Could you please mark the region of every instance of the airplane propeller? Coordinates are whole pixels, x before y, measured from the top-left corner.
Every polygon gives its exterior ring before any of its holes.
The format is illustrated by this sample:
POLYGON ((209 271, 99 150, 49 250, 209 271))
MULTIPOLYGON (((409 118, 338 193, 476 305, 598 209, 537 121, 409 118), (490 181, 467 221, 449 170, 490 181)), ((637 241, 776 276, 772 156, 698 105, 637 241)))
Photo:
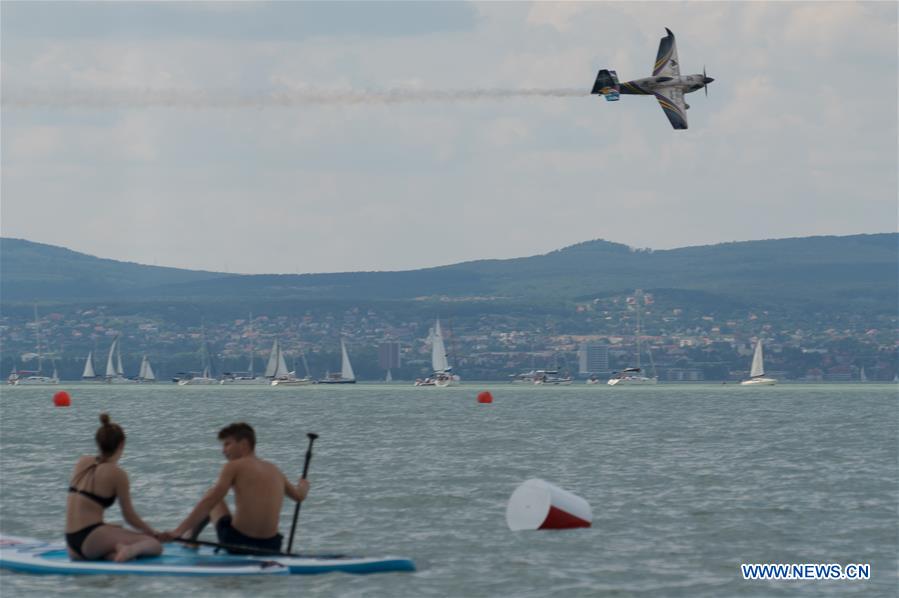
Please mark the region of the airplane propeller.
POLYGON ((708 97, 708 84, 714 81, 714 79, 707 76, 706 72, 706 68, 704 64, 703 71, 703 77, 704 89, 706 97, 708 97))

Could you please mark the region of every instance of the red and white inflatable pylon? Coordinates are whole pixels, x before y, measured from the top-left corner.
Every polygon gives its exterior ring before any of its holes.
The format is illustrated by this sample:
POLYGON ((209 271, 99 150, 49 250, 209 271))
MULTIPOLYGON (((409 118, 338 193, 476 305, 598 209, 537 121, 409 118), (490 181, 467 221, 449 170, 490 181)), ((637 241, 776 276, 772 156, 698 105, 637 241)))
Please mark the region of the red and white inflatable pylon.
POLYGON ((582 498, 543 480, 535 478, 525 481, 513 492, 507 504, 506 517, 509 528, 513 531, 528 530, 561 529, 591 527, 592 521, 592 511, 590 505, 582 498))

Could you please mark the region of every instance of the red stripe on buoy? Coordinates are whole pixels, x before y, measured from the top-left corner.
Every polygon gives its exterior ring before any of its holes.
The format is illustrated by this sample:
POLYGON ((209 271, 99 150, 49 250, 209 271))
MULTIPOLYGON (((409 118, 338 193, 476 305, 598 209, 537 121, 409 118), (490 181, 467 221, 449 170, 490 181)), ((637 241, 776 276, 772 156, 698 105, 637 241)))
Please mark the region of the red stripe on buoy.
POLYGON ((585 527, 591 527, 591 522, 575 516, 554 506, 550 506, 547 517, 538 529, 565 529, 585 527))

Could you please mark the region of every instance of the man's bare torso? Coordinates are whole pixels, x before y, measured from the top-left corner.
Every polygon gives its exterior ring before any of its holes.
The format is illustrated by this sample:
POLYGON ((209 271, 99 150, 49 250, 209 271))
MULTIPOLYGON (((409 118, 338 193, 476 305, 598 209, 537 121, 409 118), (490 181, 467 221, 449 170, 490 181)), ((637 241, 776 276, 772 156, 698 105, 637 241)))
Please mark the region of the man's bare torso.
POLYGON ((281 471, 273 464, 255 457, 244 457, 233 462, 236 467, 236 473, 232 487, 235 497, 235 512, 233 516, 232 523, 235 528, 246 535, 257 538, 269 538, 278 533, 279 519, 285 491, 285 480, 281 471))

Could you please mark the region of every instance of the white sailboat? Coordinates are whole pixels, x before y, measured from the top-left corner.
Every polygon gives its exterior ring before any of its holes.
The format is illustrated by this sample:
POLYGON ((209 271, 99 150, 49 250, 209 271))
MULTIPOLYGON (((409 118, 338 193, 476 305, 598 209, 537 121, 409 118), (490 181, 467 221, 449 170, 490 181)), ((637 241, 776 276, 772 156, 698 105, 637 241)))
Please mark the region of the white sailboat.
POLYGON ((156 377, 147 355, 143 355, 141 364, 137 380, 142 383, 152 383, 156 382, 156 377))
POLYGON ((385 379, 385 383, 389 383, 388 384, 393 382, 393 379, 392 374, 390 369, 388 369, 387 372, 385 379))
POLYGON ((571 385, 573 380, 570 376, 561 376, 558 370, 537 370, 537 375, 534 380, 534 384, 539 385, 571 385))
POLYGON ((426 386, 445 387, 453 385, 460 378, 452 373, 452 368, 449 363, 447 355, 439 318, 435 322, 435 327, 431 335, 432 353, 432 365, 433 373, 429 377, 422 379, 417 379, 414 384, 416 386, 426 386))
POLYGON ((204 368, 203 372, 198 375, 194 375, 188 378, 182 378, 177 380, 177 384, 180 386, 193 385, 209 385, 218 384, 219 381, 216 378, 212 377, 210 368, 208 366, 204 368))
POLYGON ((201 345, 203 369, 202 373, 196 374, 191 374, 184 378, 179 377, 175 380, 179 386, 194 385, 211 385, 220 383, 217 379, 212 376, 210 362, 211 362, 209 348, 205 336, 205 331, 202 335, 202 347, 201 345))
POLYGON ((36 339, 36 345, 37 353, 22 357, 24 361, 37 357, 38 363, 37 370, 13 370, 7 380, 8 384, 15 385, 56 385, 59 381, 55 365, 51 376, 47 376, 43 375, 42 370, 43 354, 42 356, 40 329, 40 323, 38 317, 36 303, 34 309, 34 324, 36 339))
POLYGON ((630 385, 654 385, 658 383, 658 378, 656 374, 651 352, 649 352, 650 359, 653 371, 653 377, 648 377, 643 375, 641 364, 641 317, 642 303, 644 299, 642 290, 636 289, 634 296, 634 300, 636 319, 635 335, 636 347, 636 367, 625 368, 619 372, 614 372, 612 377, 608 380, 607 384, 611 386, 630 385))
POLYGON ((313 382, 308 378, 297 378, 294 371, 289 371, 286 362, 284 355, 280 347, 279 341, 275 339, 267 365, 265 373, 265 379, 273 386, 297 386, 310 384, 313 382))
POLYGON ((125 377, 121 359, 119 335, 116 335, 114 338, 109 350, 105 374, 105 383, 119 384, 136 383, 136 381, 125 377))
POLYGON ((241 385, 270 384, 269 378, 256 376, 255 371, 255 339, 253 335, 252 320, 252 314, 250 314, 248 328, 251 341, 250 354, 250 358, 247 372, 225 372, 220 383, 223 385, 241 385))
POLYGON ((338 374, 330 374, 317 382, 321 384, 352 384, 356 383, 355 375, 347 352, 345 343, 341 338, 341 372, 338 374))
POLYGON ((864 366, 860 368, 860 382, 864 383, 869 381, 868 380, 864 366))
POLYGON ((569 376, 561 376, 559 370, 555 369, 551 370, 533 370, 519 374, 511 375, 511 382, 518 384, 551 385, 570 385, 573 379, 569 376))
POLYGON ((764 363, 762 342, 760 338, 756 345, 751 366, 750 379, 739 382, 744 386, 767 385, 773 385, 777 384, 777 380, 772 378, 765 377, 764 372, 764 363))
POLYGON ((93 366, 92 357, 92 351, 90 351, 86 359, 82 375, 82 379, 93 379, 97 377, 93 366))
POLYGON ((91 382, 104 381, 101 377, 96 374, 93 363, 93 351, 90 351, 86 359, 82 375, 82 381, 91 382))

